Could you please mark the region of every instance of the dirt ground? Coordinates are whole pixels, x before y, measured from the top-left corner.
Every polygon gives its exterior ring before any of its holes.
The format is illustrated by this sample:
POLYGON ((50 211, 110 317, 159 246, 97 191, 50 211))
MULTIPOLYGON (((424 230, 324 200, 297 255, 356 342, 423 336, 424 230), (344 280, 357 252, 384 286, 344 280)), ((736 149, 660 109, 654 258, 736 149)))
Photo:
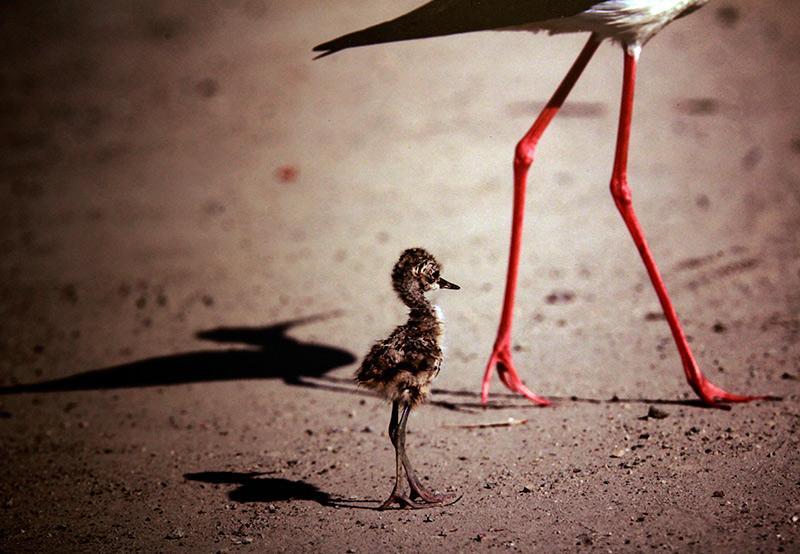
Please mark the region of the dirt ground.
POLYGON ((701 366, 716 384, 736 392, 782 396, 721 411, 696 406, 644 269, 608 194, 622 65, 620 48, 604 44, 541 143, 531 176, 513 352, 525 383, 555 405, 538 409, 493 381, 489 408, 480 409, 478 391, 499 318, 509 234, 512 150, 576 56, 586 37, 483 33, 359 49, 312 62, 313 45, 411 9, 421 0, 141 2, 7 2, 0 10, 0 221, 0 553, 132 552, 800 552, 800 107, 800 8, 795 1, 717 0, 667 28, 644 49, 639 69, 630 170, 635 205, 701 366), (463 287, 436 297, 447 318, 447 356, 431 402, 410 414, 409 453, 430 488, 464 495, 455 505, 424 510, 375 511, 393 485, 393 451, 386 433, 390 406, 354 386, 351 376, 361 356, 406 316, 390 288, 389 273, 400 250, 423 245, 443 262, 445 276, 463 287))

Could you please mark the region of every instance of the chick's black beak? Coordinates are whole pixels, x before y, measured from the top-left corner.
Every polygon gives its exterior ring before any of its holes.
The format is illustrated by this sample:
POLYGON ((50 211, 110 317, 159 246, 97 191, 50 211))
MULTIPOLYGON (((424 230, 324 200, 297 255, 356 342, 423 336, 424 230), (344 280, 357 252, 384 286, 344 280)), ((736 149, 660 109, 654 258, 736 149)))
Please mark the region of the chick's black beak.
POLYGON ((439 287, 442 289, 446 289, 459 290, 460 288, 459 286, 446 280, 442 278, 439 278, 438 283, 439 287))

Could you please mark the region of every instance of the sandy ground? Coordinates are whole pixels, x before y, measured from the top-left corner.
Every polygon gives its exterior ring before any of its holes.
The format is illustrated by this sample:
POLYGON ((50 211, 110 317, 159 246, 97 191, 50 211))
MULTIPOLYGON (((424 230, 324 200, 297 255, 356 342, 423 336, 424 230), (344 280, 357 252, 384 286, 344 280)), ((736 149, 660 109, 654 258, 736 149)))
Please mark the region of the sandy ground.
POLYGON ((630 169, 635 205, 702 367, 716 383, 734 391, 783 396, 722 411, 695 406, 655 297, 608 192, 623 57, 616 46, 604 45, 540 145, 532 173, 515 329, 515 357, 525 382, 555 406, 537 409, 494 382, 488 410, 479 408, 478 389, 499 316, 511 211, 511 153, 577 53, 585 37, 484 33, 349 51, 312 63, 313 45, 415 7, 415 0, 141 2, 8 2, 0 10, 0 166, 0 445, 0 552, 28 552, 796 552, 800 551, 800 108, 800 9, 794 1, 719 0, 669 27, 646 47, 640 64, 630 169), (438 295, 448 321, 447 357, 431 402, 410 415, 409 451, 429 487, 464 495, 455 505, 418 511, 375 511, 392 486, 393 452, 386 434, 388 404, 356 389, 350 378, 359 358, 405 316, 388 283, 398 252, 416 244, 430 249, 462 290, 438 295), (646 416, 652 406, 667 413, 663 420, 646 416))

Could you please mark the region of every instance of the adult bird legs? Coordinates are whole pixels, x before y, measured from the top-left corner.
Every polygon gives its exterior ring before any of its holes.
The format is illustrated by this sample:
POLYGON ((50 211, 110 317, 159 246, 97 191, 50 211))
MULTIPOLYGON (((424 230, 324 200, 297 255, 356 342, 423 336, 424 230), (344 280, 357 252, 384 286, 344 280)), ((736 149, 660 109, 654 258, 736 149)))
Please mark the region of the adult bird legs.
POLYGON ((700 369, 695 360, 631 204, 631 193, 627 179, 627 168, 636 66, 642 47, 666 25, 701 8, 708 0, 433 0, 395 19, 344 35, 315 47, 322 57, 344 49, 367 45, 487 30, 544 31, 551 33, 590 32, 589 39, 568 73, 533 125, 517 145, 514 161, 514 203, 508 268, 502 313, 494 346, 485 370, 481 393, 482 403, 487 401, 490 381, 495 367, 504 385, 536 403, 547 406, 550 402, 532 393, 522 382, 514 366, 511 351, 511 331, 520 255, 527 177, 537 143, 603 40, 610 39, 620 44, 624 54, 623 87, 615 156, 610 186, 612 197, 637 247, 661 305, 680 355, 686 380, 704 405, 718 407, 723 402, 742 402, 771 397, 733 395, 710 382, 700 369))

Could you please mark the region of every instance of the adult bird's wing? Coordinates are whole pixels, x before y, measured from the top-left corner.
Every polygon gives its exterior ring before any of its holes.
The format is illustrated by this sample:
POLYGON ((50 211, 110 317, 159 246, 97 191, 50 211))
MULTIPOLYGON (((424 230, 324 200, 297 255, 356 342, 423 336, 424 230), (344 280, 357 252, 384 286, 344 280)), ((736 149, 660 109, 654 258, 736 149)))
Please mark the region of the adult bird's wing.
POLYGON ((594 6, 604 0, 433 0, 395 19, 353 32, 317 46, 312 50, 323 53, 317 57, 322 57, 347 48, 376 44, 486 30, 500 29, 573 16, 594 6))

